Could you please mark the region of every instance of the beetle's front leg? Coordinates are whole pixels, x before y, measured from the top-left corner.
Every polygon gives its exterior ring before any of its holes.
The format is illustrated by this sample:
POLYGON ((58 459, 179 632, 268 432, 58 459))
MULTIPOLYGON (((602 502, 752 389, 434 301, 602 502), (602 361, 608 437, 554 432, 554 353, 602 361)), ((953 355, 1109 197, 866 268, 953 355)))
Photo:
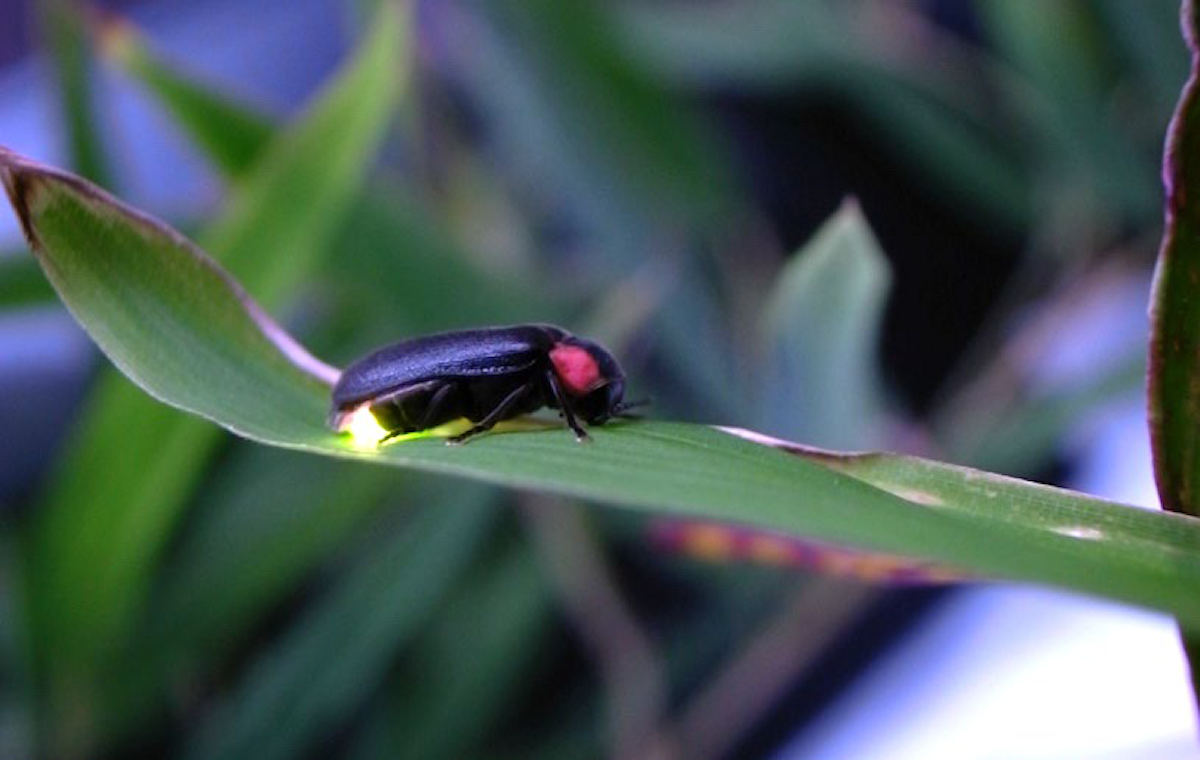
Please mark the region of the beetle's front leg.
POLYGON ((567 395, 562 391, 557 378, 552 370, 547 370, 546 379, 568 425, 574 433, 578 442, 590 441, 590 437, 586 431, 579 423, 569 402, 567 395))

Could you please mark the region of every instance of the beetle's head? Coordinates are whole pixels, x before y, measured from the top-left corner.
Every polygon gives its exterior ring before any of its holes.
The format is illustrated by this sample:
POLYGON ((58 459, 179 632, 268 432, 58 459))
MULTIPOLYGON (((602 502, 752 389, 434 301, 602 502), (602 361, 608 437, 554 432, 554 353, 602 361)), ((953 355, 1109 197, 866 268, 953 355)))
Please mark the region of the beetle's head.
POLYGON ((551 364, 560 386, 571 398, 572 406, 583 419, 590 424, 602 423, 621 411, 624 392, 624 374, 613 356, 601 346, 585 339, 569 336, 555 345, 550 351, 551 364))

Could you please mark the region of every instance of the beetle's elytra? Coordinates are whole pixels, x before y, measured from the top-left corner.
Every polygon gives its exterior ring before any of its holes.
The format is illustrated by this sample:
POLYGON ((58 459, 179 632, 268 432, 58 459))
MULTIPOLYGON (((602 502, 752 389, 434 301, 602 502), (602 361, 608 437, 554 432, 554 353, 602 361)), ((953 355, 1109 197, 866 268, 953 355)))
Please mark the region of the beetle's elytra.
POLYGON ((469 430, 448 440, 458 444, 493 427, 496 423, 546 407, 558 409, 580 442, 588 437, 579 420, 598 425, 623 412, 624 376, 619 365, 607 349, 552 325, 532 324, 458 331, 419 337, 384 347, 351 364, 342 374, 333 391, 329 424, 336 430, 345 430, 352 415, 365 407, 388 434, 379 443, 404 433, 422 431, 462 417, 474 424, 469 430))

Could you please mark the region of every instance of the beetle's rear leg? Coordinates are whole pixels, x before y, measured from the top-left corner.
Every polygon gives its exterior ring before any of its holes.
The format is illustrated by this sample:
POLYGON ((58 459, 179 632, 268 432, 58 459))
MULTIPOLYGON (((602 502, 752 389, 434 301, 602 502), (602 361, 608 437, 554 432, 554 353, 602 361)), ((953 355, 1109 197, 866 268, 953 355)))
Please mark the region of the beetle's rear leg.
POLYGON ((376 446, 381 446, 388 441, 406 433, 403 429, 397 428, 397 429, 390 431, 376 442, 376 446))
POLYGON ((527 383, 516 388, 507 396, 482 420, 463 433, 454 436, 447 439, 447 445, 459 445, 471 438, 490 429, 501 420, 506 418, 506 414, 533 388, 532 383, 527 383))
POLYGON ((577 441, 582 442, 589 440, 589 436, 585 429, 579 424, 566 394, 562 391, 557 378, 553 370, 547 370, 546 377, 556 401, 565 418, 567 423, 575 434, 577 441))

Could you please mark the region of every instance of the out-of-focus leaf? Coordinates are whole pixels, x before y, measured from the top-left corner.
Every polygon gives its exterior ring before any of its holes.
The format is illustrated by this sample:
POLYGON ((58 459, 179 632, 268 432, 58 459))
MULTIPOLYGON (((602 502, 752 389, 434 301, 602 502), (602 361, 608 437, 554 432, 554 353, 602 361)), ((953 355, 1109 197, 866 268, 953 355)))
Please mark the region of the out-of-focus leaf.
POLYGON ((855 46, 844 43, 853 32, 837 3, 822 2, 796 3, 785 0, 759 0, 736 5, 714 4, 688 8, 666 4, 638 4, 621 7, 615 16, 632 54, 669 79, 692 86, 735 87, 756 90, 792 86, 806 76, 819 75, 835 64, 845 63, 854 54, 855 46))
POLYGON ((178 657, 219 657, 254 621, 280 601, 316 563, 329 556, 404 479, 391 472, 370 473, 336 462, 319 462, 287 452, 248 448, 228 467, 223 468, 212 487, 201 494, 201 501, 209 507, 196 517, 165 574, 149 623, 151 639, 178 657))
MULTIPOLYGON (((1197 424, 1197 410, 1200 406, 1200 301, 1196 297, 1197 282, 1200 278, 1200 130, 1200 10, 1194 0, 1184 0, 1181 16, 1182 29, 1191 57, 1191 68, 1168 131, 1163 173, 1167 193, 1165 225, 1151 297, 1151 333, 1148 381, 1148 406, 1153 460, 1159 499, 1166 510, 1200 516, 1200 428, 1197 424)), ((1183 641, 1191 669, 1193 693, 1200 699, 1200 632, 1180 617, 1183 641)))
MULTIPOLYGON (((1051 174, 1067 172, 1077 175, 1076 183, 1095 191, 1102 200, 1134 221, 1144 222, 1157 212, 1155 179, 1125 135, 1116 129, 1104 99, 1115 67, 1093 4, 1073 0, 1047 3, 1036 0, 979 0, 976 4, 988 35, 1003 56, 1031 86, 1009 92, 1010 97, 1026 101, 1020 108, 1042 114, 1043 163, 1051 174)), ((1047 176, 1046 181, 1060 182, 1062 178, 1047 176)))
POLYGON ((620 45, 605 6, 586 0, 566 2, 505 3, 463 7, 450 3, 433 6, 428 20, 437 35, 445 38, 446 70, 459 79, 470 98, 488 115, 489 144, 504 167, 521 180, 530 195, 554 209, 565 211, 620 263, 627 264, 643 257, 650 240, 645 229, 653 222, 671 231, 684 220, 701 229, 714 229, 733 209, 722 159, 686 108, 619 53, 620 45))
POLYGON ((35 260, 23 254, 16 255, 0 254, 0 309, 32 305, 46 304, 54 299, 54 292, 47 282, 35 260))
POLYGON ((890 286, 890 267, 857 204, 850 200, 840 209, 791 260, 782 272, 766 305, 764 330, 768 350, 761 424, 768 431, 834 448, 863 448, 879 444, 884 405, 877 353, 882 316, 890 286))
MULTIPOLYGON (((1122 0, 1098 0, 1096 8, 1106 26, 1109 36, 1114 39, 1127 62, 1127 66, 1150 91, 1165 116, 1178 94, 1179 84, 1185 79, 1187 71, 1187 59, 1178 35, 1178 2, 1127 3, 1122 0)), ((1156 119, 1155 126, 1161 126, 1156 119)))
POLYGON ((714 286, 698 275, 698 264, 682 250, 681 230, 728 233, 739 217, 724 159, 681 103, 623 55, 607 6, 590 0, 575 0, 569 3, 456 5, 452 3, 436 4, 427 16, 433 35, 445 40, 446 67, 486 116, 489 124, 487 148, 538 204, 549 208, 557 225, 561 216, 591 246, 605 254, 590 261, 602 268, 590 278, 601 285, 632 276, 650 258, 681 259, 675 279, 680 285, 663 295, 662 308, 652 319, 655 349, 671 365, 689 368, 680 381, 714 410, 731 410, 745 394, 730 391, 736 383, 714 286), (630 156, 647 157, 637 166, 628 166, 630 156))
POLYGON ((969 411, 964 417, 953 420, 953 427, 948 430, 948 450, 955 452, 956 459, 984 469, 1024 475, 1043 465, 1061 444, 1066 433, 1102 404, 1140 389, 1145 381, 1146 367, 1144 356, 1140 355, 1115 362, 1113 366, 1067 388, 1025 399, 1014 405, 969 411))
POLYGON ((1072 109, 1091 107, 1104 88, 1104 77, 1111 73, 1111 66, 1105 58, 1104 38, 1093 8, 1086 3, 1070 0, 1047 4, 1036 0, 977 0, 981 18, 1001 49, 1024 74, 1034 80, 1047 93, 1066 96, 1071 100, 1065 106, 1072 109))
MULTIPOLYGON (((467 256, 429 221, 434 212, 394 188, 373 187, 356 201, 349 211, 334 250, 326 260, 333 282, 358 289, 358 303, 386 310, 387 315, 378 321, 391 323, 393 337, 403 334, 499 321, 544 321, 556 294, 530 290, 507 271, 483 273, 467 256), (485 288, 493 298, 463 298, 462 293, 477 293, 485 288), (396 316, 405 321, 396 325, 396 316)), ((265 117, 178 73, 148 49, 137 30, 121 19, 110 18, 101 28, 102 50, 156 95, 174 118, 229 177, 244 175, 268 145, 276 128, 265 117)))
MULTIPOLYGON (((996 119, 986 109, 992 104, 981 100, 978 81, 952 79, 938 57, 884 55, 877 40, 862 30, 879 25, 859 17, 869 5, 832 2, 793 2, 789 0, 756 0, 747 3, 688 6, 660 3, 622 5, 616 16, 631 53, 661 76, 682 87, 701 92, 733 90, 738 92, 817 96, 848 106, 872 135, 879 135, 879 147, 915 168, 951 204, 964 204, 970 213, 981 213, 1010 229, 1024 229, 1031 213, 1031 186, 1018 156, 994 126, 996 119)), ((960 70, 979 62, 962 60, 960 70)), ((926 39, 913 48, 925 51, 926 39)))
POLYGON ((540 645, 539 632, 550 614, 550 597, 533 556, 526 548, 514 547, 495 560, 484 564, 445 600, 442 613, 414 644, 406 665, 395 674, 392 694, 381 704, 369 734, 358 747, 358 757, 437 759, 471 756, 517 686, 516 681, 527 670, 540 645))
POLYGON ((0 530, 0 684, 4 684, 0 691, 0 757, 24 758, 34 756, 33 746, 35 702, 32 692, 26 641, 21 639, 19 608, 16 584, 17 573, 14 533, 0 530))
POLYGON ((723 563, 749 563, 851 577, 869 583, 912 585, 950 583, 971 580, 967 576, 952 569, 896 556, 850 550, 821 543, 718 523, 682 520, 660 520, 651 527, 652 537, 662 547, 705 561, 723 563))
POLYGON ((717 153, 696 122, 687 117, 687 104, 674 102, 670 93, 656 85, 640 68, 621 54, 620 39, 604 5, 590 0, 537 0, 533 2, 505 2, 491 5, 490 11, 505 31, 512 35, 523 59, 563 128, 578 136, 577 149, 587 152, 590 165, 597 174, 617 175, 621 186, 629 188, 641 202, 661 211, 705 225, 719 218, 718 211, 728 210, 728 179, 717 153))
POLYGON ((491 435, 457 448, 429 436, 381 447, 332 433, 325 425, 329 388, 306 368, 313 360, 294 343, 278 346, 279 328, 249 301, 218 266, 167 228, 133 212, 81 180, 7 154, 0 154, 0 174, 37 254, 68 306, 105 352, 149 393, 254 440, 299 450, 466 476, 490 482, 579 496, 653 512, 736 522, 802 537, 936 561, 982 575, 1049 584, 1170 611, 1189 627, 1200 630, 1200 522, 1183 516, 1140 511, 1063 490, 911 458, 865 457, 849 461, 894 463, 896 483, 873 484, 856 470, 836 471, 844 459, 814 452, 809 461, 705 427, 663 422, 617 422, 594 428, 591 445, 579 445, 562 429, 491 435))
POLYGON ((366 473, 345 463, 315 463, 297 454, 248 445, 236 446, 197 497, 196 512, 177 550, 159 573, 161 578, 147 602, 145 620, 97 676, 99 699, 103 701, 106 735, 119 744, 121 738, 165 715, 170 692, 190 686, 189 679, 221 666, 255 629, 279 610, 321 563, 327 562, 382 504, 384 496, 408 492, 406 479, 387 472, 366 473))
MULTIPOLYGON (((34 637, 43 661, 65 671, 82 668, 122 638, 145 591, 147 574, 219 436, 215 429, 152 403, 116 374, 105 377, 89 402, 47 493, 33 529, 28 576, 34 637)), ((227 214, 206 235, 207 242, 268 303, 277 303, 312 270, 359 186, 384 130, 399 89, 401 22, 388 5, 361 52, 300 120, 274 143, 231 201, 227 214)), ((67 227, 84 220, 71 216, 80 211, 97 224, 95 239, 123 249, 133 269, 104 271, 97 252, 73 263, 110 286, 136 271, 161 283, 190 281, 195 297, 213 300, 213 307, 238 297, 224 277, 213 273, 206 258, 179 259, 168 270, 146 270, 150 258, 137 263, 137 251, 160 232, 152 223, 90 215, 108 203, 101 194, 93 194, 90 210, 58 208, 67 227)), ((216 312, 175 321, 165 293, 146 292, 144 299, 127 301, 118 320, 125 328, 174 330, 175 350, 187 354, 187 334, 231 335, 230 315, 216 312)), ((228 343, 213 356, 196 345, 193 360, 219 363, 228 357, 228 343)), ((70 274, 63 261, 46 268, 52 282, 70 274)), ((245 340, 271 342, 272 338, 257 332, 242 334, 245 340)), ((31 238, 42 238, 50 230, 26 226, 31 238)), ((21 181, 11 174, 13 192, 21 192, 21 181)), ((195 378, 189 384, 199 393, 205 381, 195 378)), ((89 297, 104 299, 102 290, 93 289, 89 297)))
POLYGON ((102 142, 97 131, 91 74, 91 52, 85 28, 82 3, 77 0, 39 0, 37 5, 42 34, 48 44, 57 77, 72 166, 76 172, 99 184, 110 185, 111 177, 102 142))
POLYGON ((406 645, 465 566, 484 533, 492 513, 486 488, 454 483, 454 491, 430 499, 439 502, 419 511, 410 522, 351 568, 326 598, 292 627, 282 640, 247 671, 245 680, 228 701, 218 707, 197 740, 184 753, 184 758, 203 759, 252 757, 269 760, 301 756, 312 742, 327 738, 378 688, 397 653, 406 645))
POLYGON ((271 141, 276 129, 268 119, 246 106, 236 103, 180 74, 158 58, 147 46, 137 29, 129 22, 114 16, 103 18, 99 28, 100 52, 117 65, 128 75, 138 81, 156 96, 180 126, 226 176, 238 178, 246 174, 271 141))
MULTIPOLYGON (((414 199, 394 190, 378 190, 362 200, 348 215, 343 233, 327 263, 329 279, 354 310, 369 310, 365 320, 373 323, 376 334, 370 336, 371 329, 362 330, 371 340, 394 341, 413 334, 504 322, 543 322, 564 314, 567 308, 554 289, 529 287, 533 274, 521 279, 506 271, 492 272, 469 261, 468 256, 430 222, 431 212, 414 199)), ((364 346, 348 346, 338 350, 359 351, 364 346)), ((352 359, 349 352, 338 358, 352 359)))

